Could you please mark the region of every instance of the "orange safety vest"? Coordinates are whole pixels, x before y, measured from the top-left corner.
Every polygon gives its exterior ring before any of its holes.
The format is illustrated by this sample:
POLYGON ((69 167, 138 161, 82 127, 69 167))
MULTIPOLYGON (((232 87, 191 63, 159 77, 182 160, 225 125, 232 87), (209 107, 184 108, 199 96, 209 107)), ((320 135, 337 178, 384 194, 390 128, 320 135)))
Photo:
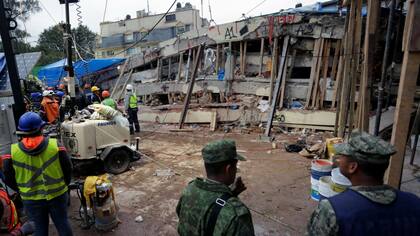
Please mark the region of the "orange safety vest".
POLYGON ((47 97, 44 97, 41 103, 42 106, 46 114, 48 122, 51 123, 58 119, 59 115, 59 106, 58 101, 55 100, 55 99, 47 97))
POLYGON ((0 230, 3 232, 12 232, 15 228, 20 227, 20 223, 19 222, 17 213, 16 208, 14 204, 10 199, 7 193, 4 189, 0 189, 0 202, 3 206, 3 214, 0 219, 1 220, 0 225, 0 230))

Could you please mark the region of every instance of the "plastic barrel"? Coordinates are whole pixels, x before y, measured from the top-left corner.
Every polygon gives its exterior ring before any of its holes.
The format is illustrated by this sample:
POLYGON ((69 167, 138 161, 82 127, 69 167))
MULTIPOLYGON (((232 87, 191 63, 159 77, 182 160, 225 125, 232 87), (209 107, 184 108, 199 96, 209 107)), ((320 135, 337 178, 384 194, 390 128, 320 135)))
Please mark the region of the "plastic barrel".
POLYGON ((326 176, 330 176, 331 174, 332 166, 332 162, 327 160, 314 160, 312 161, 311 172, 311 198, 316 201, 320 201, 319 188, 319 181, 321 177, 326 176))

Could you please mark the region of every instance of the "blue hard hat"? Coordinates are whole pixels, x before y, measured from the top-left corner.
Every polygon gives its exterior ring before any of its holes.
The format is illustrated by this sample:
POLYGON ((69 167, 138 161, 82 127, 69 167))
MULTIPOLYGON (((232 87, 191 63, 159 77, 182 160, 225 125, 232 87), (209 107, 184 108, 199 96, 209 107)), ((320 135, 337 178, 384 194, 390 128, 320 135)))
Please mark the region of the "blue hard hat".
POLYGON ((42 94, 39 92, 34 92, 32 93, 31 94, 31 100, 38 100, 42 98, 42 94))
POLYGON ((18 126, 18 130, 25 133, 35 132, 38 131, 46 124, 37 113, 33 112, 26 112, 20 117, 18 126))
POLYGON ((57 91, 56 94, 58 96, 61 98, 65 95, 65 93, 61 91, 57 91))

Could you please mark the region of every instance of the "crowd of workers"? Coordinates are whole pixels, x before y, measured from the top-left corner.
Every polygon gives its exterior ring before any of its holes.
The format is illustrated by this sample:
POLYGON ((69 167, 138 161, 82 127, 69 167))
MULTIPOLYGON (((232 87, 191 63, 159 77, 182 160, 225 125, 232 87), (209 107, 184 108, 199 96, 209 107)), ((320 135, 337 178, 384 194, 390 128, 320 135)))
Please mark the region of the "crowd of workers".
POLYGON ((138 118, 138 99, 131 84, 127 84, 124 100, 124 108, 119 108, 118 103, 110 96, 110 92, 107 90, 102 90, 97 86, 91 86, 87 83, 84 87, 84 90, 80 91, 76 88, 76 95, 75 99, 71 99, 67 91, 68 91, 67 87, 63 84, 59 84, 56 88, 49 87, 42 92, 43 93, 37 92, 31 93, 29 110, 39 113, 42 119, 50 124, 53 124, 59 121, 64 121, 65 115, 66 113, 74 114, 74 110, 81 110, 92 104, 100 104, 108 106, 114 109, 119 110, 128 116, 130 132, 130 134, 134 134, 134 132, 140 132, 140 128, 138 118))

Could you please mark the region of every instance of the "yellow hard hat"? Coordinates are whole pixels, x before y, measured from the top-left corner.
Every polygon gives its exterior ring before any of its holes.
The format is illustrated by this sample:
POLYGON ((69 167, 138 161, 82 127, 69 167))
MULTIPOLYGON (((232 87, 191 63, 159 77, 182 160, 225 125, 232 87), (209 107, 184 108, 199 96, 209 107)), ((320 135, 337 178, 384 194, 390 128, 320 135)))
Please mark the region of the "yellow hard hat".
POLYGON ((100 90, 97 86, 93 86, 91 89, 92 92, 95 92, 100 90))

